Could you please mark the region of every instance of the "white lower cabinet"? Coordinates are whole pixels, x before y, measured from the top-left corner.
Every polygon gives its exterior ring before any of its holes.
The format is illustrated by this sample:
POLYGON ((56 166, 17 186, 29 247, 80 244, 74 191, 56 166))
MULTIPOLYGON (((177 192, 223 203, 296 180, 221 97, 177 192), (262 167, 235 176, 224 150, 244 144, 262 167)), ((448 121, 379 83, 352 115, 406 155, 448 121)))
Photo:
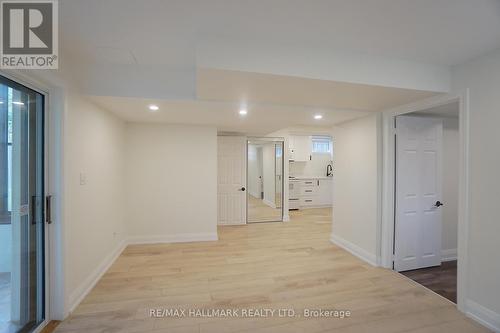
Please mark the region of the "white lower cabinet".
POLYGON ((317 193, 318 201, 318 205, 325 206, 332 206, 333 202, 333 180, 331 179, 319 179, 319 184, 317 193))
POLYGON ((304 208, 325 207, 332 206, 333 202, 333 183, 331 178, 312 178, 308 179, 301 179, 299 183, 300 185, 300 195, 299 200, 300 204, 300 208, 304 208))
POLYGON ((302 196, 316 196, 316 195, 318 192, 318 187, 316 186, 312 186, 310 187, 301 187, 300 194, 302 196))

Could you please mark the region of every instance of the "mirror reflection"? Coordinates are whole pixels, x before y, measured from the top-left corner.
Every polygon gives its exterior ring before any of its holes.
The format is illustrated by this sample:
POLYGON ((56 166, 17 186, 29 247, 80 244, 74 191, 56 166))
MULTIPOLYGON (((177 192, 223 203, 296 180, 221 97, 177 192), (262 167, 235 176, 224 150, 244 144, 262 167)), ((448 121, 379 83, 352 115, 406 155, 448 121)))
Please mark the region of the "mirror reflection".
POLYGON ((271 139, 256 139, 248 141, 248 154, 247 163, 248 174, 247 211, 249 223, 258 222, 267 222, 282 221, 283 212, 282 208, 283 198, 283 141, 275 141, 271 139))

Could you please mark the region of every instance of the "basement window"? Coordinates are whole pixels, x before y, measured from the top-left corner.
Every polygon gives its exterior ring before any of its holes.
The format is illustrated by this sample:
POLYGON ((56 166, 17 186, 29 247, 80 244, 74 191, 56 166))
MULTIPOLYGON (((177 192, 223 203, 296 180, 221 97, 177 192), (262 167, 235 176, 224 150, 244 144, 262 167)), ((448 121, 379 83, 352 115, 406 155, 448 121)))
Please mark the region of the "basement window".
POLYGON ((331 154, 332 152, 332 141, 331 137, 327 136, 313 136, 312 139, 312 151, 313 153, 326 154, 331 154))

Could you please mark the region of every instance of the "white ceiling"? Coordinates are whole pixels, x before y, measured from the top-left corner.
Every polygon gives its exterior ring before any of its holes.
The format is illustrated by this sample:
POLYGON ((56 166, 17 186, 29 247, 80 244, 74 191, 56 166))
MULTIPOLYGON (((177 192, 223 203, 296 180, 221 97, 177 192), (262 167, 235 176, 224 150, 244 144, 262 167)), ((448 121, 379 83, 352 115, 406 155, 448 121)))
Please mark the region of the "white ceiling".
POLYGON ((127 121, 215 125, 221 131, 241 132, 258 135, 293 126, 329 126, 377 111, 431 96, 433 92, 396 88, 401 87, 445 91, 404 83, 401 77, 420 82, 447 82, 450 66, 500 47, 500 0, 319 0, 315 1, 285 0, 250 1, 240 0, 62 0, 60 6, 61 62, 71 69, 81 88, 97 104, 115 113, 127 121), (218 53, 206 54, 206 45, 251 45, 249 52, 245 49, 247 59, 255 59, 257 51, 267 55, 263 68, 275 69, 282 63, 293 68, 298 63, 284 58, 294 55, 293 51, 274 53, 262 45, 287 46, 283 50, 307 50, 306 54, 322 56, 323 62, 316 61, 322 57, 310 57, 298 62, 303 72, 314 69, 316 73, 343 71, 343 75, 325 78, 342 82, 312 79, 324 76, 293 77, 295 71, 276 72, 256 69, 245 72, 233 56, 229 57, 227 67, 213 65, 200 68, 226 49, 217 46, 218 53), (352 72, 354 77, 384 78, 378 82, 342 79, 352 72), (242 103, 247 103, 249 114, 242 119, 237 112, 242 103), (146 106, 151 103, 157 103, 161 109, 156 113, 149 113, 146 106), (312 118, 317 112, 325 116, 320 122, 312 118), (331 56, 341 55, 334 66, 331 56))
POLYGON ((415 114, 419 114, 430 115, 449 118, 458 118, 459 116, 459 102, 457 101, 438 106, 428 109, 417 112, 415 112, 415 114))
POLYGON ((286 76, 203 68, 197 71, 197 99, 208 101, 212 100, 244 103, 263 103, 277 105, 307 106, 312 110, 325 108, 330 109, 337 109, 367 111, 380 111, 426 98, 436 94, 432 92, 358 84, 286 76))
POLYGON ((149 65, 169 65, 179 67, 195 67, 196 47, 199 42, 222 39, 241 42, 257 40, 269 44, 291 44, 307 48, 321 48, 442 65, 454 65, 493 49, 500 47, 500 0, 376 0, 320 0, 316 1, 282 0, 251 1, 237 0, 65 0, 60 2, 61 18, 61 47, 82 59, 104 62, 149 65))
POLYGON ((436 93, 423 91, 356 84, 274 75, 222 70, 199 69, 197 73, 197 95, 195 100, 177 100, 127 97, 90 96, 95 103, 130 122, 148 122, 213 125, 221 132, 231 131, 255 135, 267 134, 283 128, 298 126, 314 126, 327 127, 375 112, 387 109, 435 95, 436 93), (160 111, 152 113, 147 108, 150 103, 160 106, 160 111), (245 108, 249 113, 243 117, 239 115, 240 108, 245 108), (324 116, 320 121, 313 118, 316 114, 324 116))
POLYGON ((209 125, 217 127, 220 132, 235 132, 253 135, 264 135, 284 128, 296 126, 313 126, 330 127, 337 123, 349 120, 369 114, 369 112, 348 110, 316 109, 308 107, 283 105, 251 104, 247 106, 248 114, 244 117, 239 115, 240 104, 229 102, 184 101, 155 100, 136 98, 110 97, 100 96, 89 96, 94 103, 114 113, 121 118, 130 122, 165 123, 201 125, 209 125), (149 104, 157 104, 161 109, 156 112, 151 112, 147 109, 149 104), (316 121, 313 117, 316 113, 323 114, 323 119, 316 121))

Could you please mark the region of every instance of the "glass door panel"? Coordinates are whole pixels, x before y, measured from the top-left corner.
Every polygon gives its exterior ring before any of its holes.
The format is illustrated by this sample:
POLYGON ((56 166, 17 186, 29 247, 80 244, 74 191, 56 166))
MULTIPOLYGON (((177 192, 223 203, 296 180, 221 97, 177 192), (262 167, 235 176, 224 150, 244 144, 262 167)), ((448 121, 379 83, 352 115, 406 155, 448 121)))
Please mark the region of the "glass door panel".
POLYGON ((0 76, 0 333, 13 332, 30 332, 45 320, 45 258, 44 187, 44 99, 43 95, 4 77, 0 76))

